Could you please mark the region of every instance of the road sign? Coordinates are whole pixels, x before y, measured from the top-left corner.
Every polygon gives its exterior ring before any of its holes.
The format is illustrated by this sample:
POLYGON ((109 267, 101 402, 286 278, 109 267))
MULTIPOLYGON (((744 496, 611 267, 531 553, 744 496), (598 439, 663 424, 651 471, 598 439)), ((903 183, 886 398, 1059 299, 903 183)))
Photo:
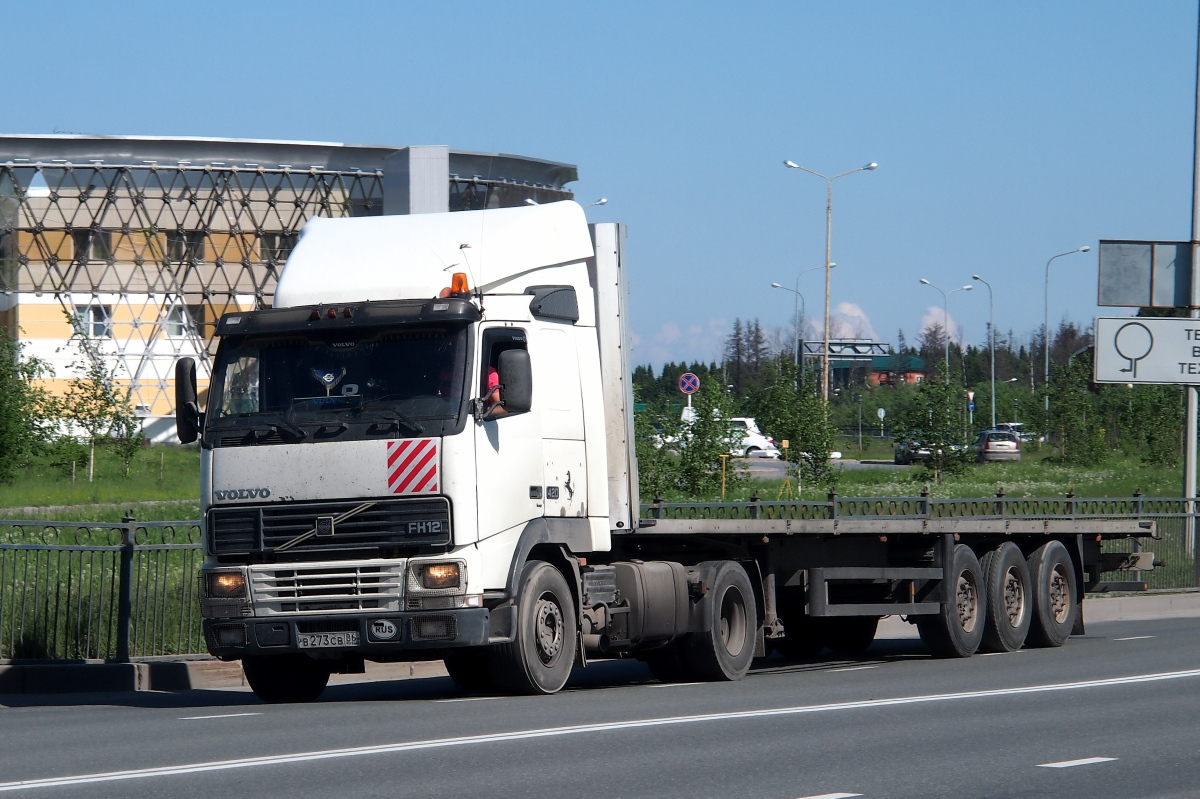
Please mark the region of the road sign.
POLYGON ((694 373, 683 373, 680 377, 678 383, 679 390, 683 393, 689 395, 694 394, 699 388, 699 379, 694 373))
POLYGON ((883 420, 886 416, 886 410, 881 407, 877 409, 877 415, 880 420, 883 420))
POLYGON ((969 402, 969 411, 973 413, 975 409, 975 404, 973 400, 969 402))
POLYGON ((1115 318, 1097 318, 1095 326, 1095 381, 1099 383, 1134 383, 1200 385, 1200 320, 1176 317, 1166 318, 1148 318, 1119 317, 1115 318))
POLYGON ((973 404, 974 396, 975 396, 975 392, 969 389, 966 393, 969 401, 973 404))

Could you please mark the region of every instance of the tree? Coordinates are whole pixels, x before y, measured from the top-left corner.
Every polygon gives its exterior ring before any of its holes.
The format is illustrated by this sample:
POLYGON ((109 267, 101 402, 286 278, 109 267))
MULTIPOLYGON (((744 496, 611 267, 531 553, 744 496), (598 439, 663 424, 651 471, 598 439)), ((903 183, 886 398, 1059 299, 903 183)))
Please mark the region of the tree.
POLYGON ((776 373, 770 374, 757 420, 778 441, 788 439, 787 460, 798 468, 802 483, 809 482, 821 485, 831 491, 835 490, 840 471, 830 462, 830 456, 837 433, 828 416, 828 409, 819 396, 819 378, 814 370, 796 367, 793 363, 785 361, 776 373))
POLYGON ((959 474, 966 470, 969 458, 960 415, 963 387, 958 382, 947 377, 943 365, 935 376, 922 382, 917 388, 912 399, 899 415, 899 428, 910 432, 918 442, 929 450, 930 455, 918 477, 923 480, 931 479, 939 483, 948 475, 959 474))
POLYGON ((82 360, 71 364, 79 375, 71 380, 61 404, 63 417, 73 422, 85 431, 89 448, 88 481, 94 481, 95 445, 100 438, 110 436, 123 443, 118 449, 128 477, 129 464, 144 437, 130 403, 131 389, 120 390, 115 385, 115 367, 109 368, 104 363, 96 341, 86 335, 84 327, 76 318, 70 317, 76 332, 71 338, 79 349, 82 360))
POLYGON ((1056 435, 1060 458, 1063 463, 1078 465, 1094 465, 1103 461, 1107 454, 1102 425, 1102 415, 1089 388, 1092 373, 1090 361, 1080 358, 1072 358, 1067 364, 1053 368, 1049 389, 1051 418, 1051 427, 1056 435))
POLYGON ((11 482, 20 466, 37 447, 47 444, 52 435, 52 419, 55 415, 53 397, 34 381, 52 376, 53 372, 45 362, 35 358, 22 357, 19 344, 4 331, 0 329, 0 482, 11 482))
MULTIPOLYGON (((693 411, 690 415, 691 420, 679 423, 677 436, 679 456, 675 466, 676 474, 675 483, 678 490, 692 497, 715 494, 720 489, 723 464, 721 456, 728 454, 740 442, 731 440, 729 419, 735 415, 733 397, 714 381, 702 382, 700 390, 693 395, 693 411)), ((731 471, 726 474, 726 489, 739 485, 744 479, 739 473, 731 471)))

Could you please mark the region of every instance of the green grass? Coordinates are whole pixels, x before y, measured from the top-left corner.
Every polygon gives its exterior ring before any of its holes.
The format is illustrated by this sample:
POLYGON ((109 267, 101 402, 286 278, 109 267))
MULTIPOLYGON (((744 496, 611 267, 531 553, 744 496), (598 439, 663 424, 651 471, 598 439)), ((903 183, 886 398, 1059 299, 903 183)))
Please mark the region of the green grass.
MULTIPOLYGON (((1113 452, 1104 463, 1094 467, 1076 467, 1063 465, 1048 459, 1050 451, 1046 448, 1040 452, 1024 451, 1021 462, 971 464, 963 475, 947 478, 942 484, 928 483, 931 497, 941 499, 990 497, 1002 488, 1008 497, 1059 498, 1072 490, 1077 497, 1129 497, 1138 489, 1144 496, 1177 497, 1181 495, 1182 470, 1178 467, 1172 468, 1143 464, 1139 458, 1113 452)), ((849 497, 885 496, 918 496, 926 483, 917 479, 921 466, 900 468, 843 468, 837 487, 839 495, 849 497)), ((755 491, 763 501, 788 497, 786 491, 781 495, 782 481, 753 481, 726 492, 725 501, 746 501, 755 491)), ((825 500, 825 487, 804 485, 802 495, 804 500, 825 500)), ((720 495, 702 497, 664 496, 669 502, 720 501, 720 495)), ((856 456, 851 450, 842 450, 847 459, 856 456)))
POLYGON ((77 463, 73 482, 69 463, 64 467, 51 464, 51 456, 34 456, 10 484, 0 484, 0 516, 13 518, 10 509, 36 507, 69 506, 65 511, 18 514, 24 517, 53 518, 87 521, 117 521, 126 509, 132 508, 138 520, 157 520, 197 518, 199 513, 199 451, 195 448, 175 446, 145 447, 136 454, 131 462, 128 478, 124 473, 124 466, 113 449, 101 446, 97 448, 95 480, 88 482, 86 459, 77 463), (107 505, 121 507, 94 507, 107 505))

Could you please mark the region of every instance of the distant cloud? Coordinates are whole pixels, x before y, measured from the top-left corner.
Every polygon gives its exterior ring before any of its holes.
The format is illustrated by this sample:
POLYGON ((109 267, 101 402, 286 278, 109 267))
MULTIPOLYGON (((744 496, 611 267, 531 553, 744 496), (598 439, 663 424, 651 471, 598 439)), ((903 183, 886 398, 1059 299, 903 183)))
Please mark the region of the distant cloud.
MULTIPOLYGON (((830 311, 830 337, 835 339, 844 338, 862 338, 875 340, 877 335, 865 311, 856 303, 842 302, 830 311)), ((805 320, 805 336, 808 341, 822 340, 824 335, 823 318, 819 316, 810 317, 805 320)))
POLYGON ((683 329, 674 321, 664 322, 651 334, 644 335, 634 331, 631 336, 633 364, 651 364, 657 368, 668 362, 708 362, 721 360, 726 339, 732 331, 732 324, 726 318, 712 318, 697 324, 692 324, 683 329))
POLYGON ((940 325, 948 331, 952 341, 962 342, 962 335, 961 328, 952 315, 947 317, 942 306, 928 306, 918 329, 923 332, 934 324, 940 325))

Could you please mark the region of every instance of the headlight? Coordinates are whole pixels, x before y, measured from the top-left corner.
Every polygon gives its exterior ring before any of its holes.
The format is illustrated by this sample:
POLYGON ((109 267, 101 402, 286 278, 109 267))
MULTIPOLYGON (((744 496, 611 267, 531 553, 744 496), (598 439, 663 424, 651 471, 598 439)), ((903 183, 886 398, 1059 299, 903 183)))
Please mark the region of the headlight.
POLYGON ((457 562, 424 564, 419 567, 420 581, 423 588, 431 590, 440 590, 457 588, 461 585, 460 567, 457 562))
POLYGON ((246 596, 246 585, 244 576, 241 572, 229 571, 209 573, 207 579, 208 596, 212 598, 240 598, 246 596))

